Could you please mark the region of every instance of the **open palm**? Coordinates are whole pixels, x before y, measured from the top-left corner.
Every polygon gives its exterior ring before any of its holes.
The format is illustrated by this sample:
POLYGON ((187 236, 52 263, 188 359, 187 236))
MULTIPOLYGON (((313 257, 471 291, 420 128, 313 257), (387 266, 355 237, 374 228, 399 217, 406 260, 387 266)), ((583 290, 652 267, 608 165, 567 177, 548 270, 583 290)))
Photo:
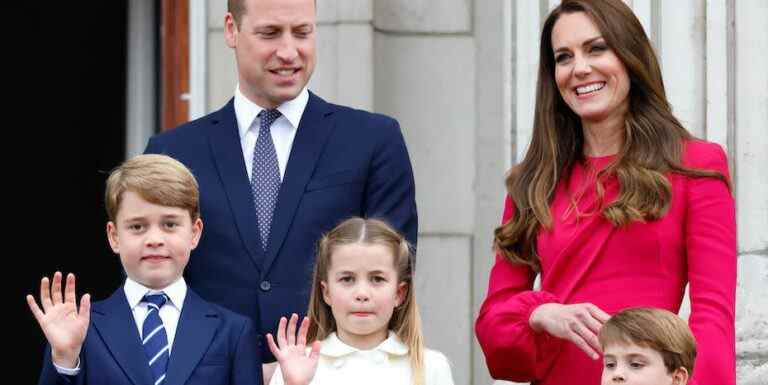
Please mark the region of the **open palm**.
POLYGON ((67 277, 62 296, 62 277, 60 272, 56 272, 50 285, 48 277, 43 277, 40 286, 40 301, 42 305, 42 310, 38 305, 31 294, 26 297, 29 307, 51 346, 53 361, 58 365, 65 367, 75 367, 81 348, 87 333, 90 316, 90 296, 86 294, 82 296, 79 312, 76 305, 75 276, 70 273, 67 277))
POLYGON ((296 328, 298 316, 293 314, 288 323, 285 317, 281 317, 277 334, 277 342, 279 346, 275 344, 275 342, 271 334, 267 334, 267 341, 271 351, 279 363, 283 378, 286 385, 306 385, 310 383, 317 369, 320 344, 318 340, 314 342, 308 355, 306 351, 306 338, 309 325, 309 319, 305 317, 302 322, 299 329, 298 338, 296 335, 296 328), (289 325, 286 332, 286 323, 289 325))

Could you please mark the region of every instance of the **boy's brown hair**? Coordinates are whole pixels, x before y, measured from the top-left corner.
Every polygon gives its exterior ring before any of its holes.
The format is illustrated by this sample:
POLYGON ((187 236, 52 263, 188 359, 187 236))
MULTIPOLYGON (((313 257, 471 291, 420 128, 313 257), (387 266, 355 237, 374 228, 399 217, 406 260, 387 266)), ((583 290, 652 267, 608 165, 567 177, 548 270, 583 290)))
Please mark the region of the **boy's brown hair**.
POLYGON ((686 322, 673 313, 662 309, 637 307, 624 310, 611 317, 603 326, 599 332, 598 338, 602 348, 614 344, 632 344, 650 348, 659 352, 669 373, 681 367, 685 368, 689 373, 693 373, 696 354, 696 345, 695 340, 686 322))
POLYGON ((139 195, 148 202, 163 206, 183 208, 188 211, 193 221, 199 218, 199 188, 195 178, 188 168, 178 161, 165 155, 148 154, 137 156, 126 161, 112 171, 106 182, 105 201, 106 210, 110 221, 115 222, 122 200, 123 194, 127 191, 131 191, 139 195))

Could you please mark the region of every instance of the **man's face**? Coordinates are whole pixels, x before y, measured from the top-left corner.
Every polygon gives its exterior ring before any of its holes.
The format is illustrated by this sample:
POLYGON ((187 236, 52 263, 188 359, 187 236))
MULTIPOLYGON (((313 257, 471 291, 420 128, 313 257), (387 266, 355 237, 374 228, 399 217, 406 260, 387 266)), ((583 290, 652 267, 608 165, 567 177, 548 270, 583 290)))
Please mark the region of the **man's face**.
POLYGON ((240 91, 253 102, 264 108, 275 108, 284 102, 295 98, 308 83, 316 64, 316 14, 314 0, 245 0, 245 9, 239 28, 229 12, 225 18, 225 35, 228 46, 234 49, 238 70, 238 76, 240 91))

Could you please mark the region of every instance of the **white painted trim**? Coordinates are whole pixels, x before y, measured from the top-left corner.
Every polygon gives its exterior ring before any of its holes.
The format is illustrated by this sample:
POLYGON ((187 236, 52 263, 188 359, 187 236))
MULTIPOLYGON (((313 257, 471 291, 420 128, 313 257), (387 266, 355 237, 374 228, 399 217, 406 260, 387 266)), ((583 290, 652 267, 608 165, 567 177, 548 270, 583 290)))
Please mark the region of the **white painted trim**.
POLYGON ((516 43, 515 66, 516 72, 515 76, 516 82, 516 122, 515 126, 516 138, 516 162, 521 161, 525 155, 531 138, 533 119, 535 108, 535 91, 537 78, 540 25, 540 11, 538 2, 528 1, 516 1, 516 43))
POLYGON ((189 9, 189 91, 188 99, 189 105, 188 113, 190 120, 196 119, 203 116, 207 113, 207 99, 208 95, 207 84, 208 63, 207 62, 208 50, 207 46, 208 38, 207 22, 208 14, 207 0, 190 0, 189 9))
POLYGON ((706 0, 706 7, 706 131, 706 139, 718 143, 727 148, 728 144, 728 84, 727 19, 727 8, 724 0, 706 0))
POLYGON ((128 7, 128 17, 126 83, 126 103, 125 154, 128 159, 142 153, 149 139, 157 130, 157 121, 156 116, 157 102, 155 74, 157 70, 155 47, 156 43, 155 6, 154 1, 138 0, 130 0, 128 7))

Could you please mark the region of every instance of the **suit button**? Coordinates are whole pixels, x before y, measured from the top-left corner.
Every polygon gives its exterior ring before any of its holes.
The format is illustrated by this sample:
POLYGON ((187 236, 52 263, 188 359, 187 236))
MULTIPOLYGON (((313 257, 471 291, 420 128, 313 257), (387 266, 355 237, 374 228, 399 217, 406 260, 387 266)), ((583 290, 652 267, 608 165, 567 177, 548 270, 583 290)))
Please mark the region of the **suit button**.
POLYGON ((260 283, 260 289, 265 292, 270 290, 271 289, 271 285, 270 282, 265 280, 260 283))

